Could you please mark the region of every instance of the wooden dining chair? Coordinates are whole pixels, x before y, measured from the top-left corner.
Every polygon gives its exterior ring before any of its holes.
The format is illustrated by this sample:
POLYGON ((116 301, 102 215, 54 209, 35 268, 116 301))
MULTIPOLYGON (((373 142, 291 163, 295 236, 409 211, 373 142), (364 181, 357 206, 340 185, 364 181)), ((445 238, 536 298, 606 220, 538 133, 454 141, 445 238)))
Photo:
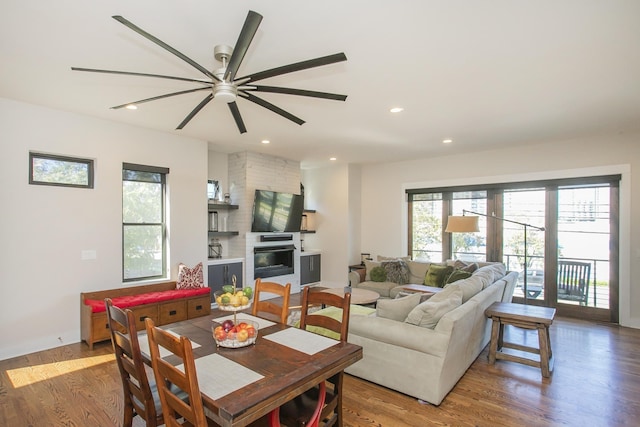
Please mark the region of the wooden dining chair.
POLYGON ((132 427, 133 419, 136 415, 145 420, 147 427, 154 427, 164 424, 162 411, 153 378, 149 378, 141 356, 134 314, 130 309, 123 310, 114 306, 110 298, 106 298, 105 303, 109 329, 117 363, 121 378, 124 394, 124 402, 123 427, 132 427))
POLYGON ((145 322, 151 354, 151 360, 166 425, 170 427, 187 425, 197 427, 217 426, 214 422, 205 416, 204 408, 197 379, 191 341, 185 336, 177 337, 155 326, 152 319, 146 317, 145 322), (181 360, 184 372, 166 361, 160 356, 160 347, 164 348, 181 360), (183 399, 180 395, 176 393, 176 388, 187 394, 187 399, 183 399))
MULTIPOLYGON (((280 409, 280 418, 288 425, 304 425, 304 420, 326 393, 325 401, 320 412, 319 425, 324 427, 336 425, 342 427, 343 423, 342 404, 342 395, 344 372, 341 371, 318 386, 311 389, 283 405, 280 409)), ((348 336, 351 293, 346 293, 342 296, 330 293, 311 287, 304 287, 301 311, 300 328, 306 330, 308 325, 324 328, 340 335, 340 341, 346 342, 348 336), (308 313, 310 309, 317 306, 342 308, 342 314, 339 320, 319 314, 308 313)))
POLYGON ((286 324, 289 313, 289 305, 291 285, 289 282, 285 286, 275 282, 264 282, 258 277, 255 282, 254 293, 254 300, 252 309, 252 313, 255 317, 261 313, 267 313, 273 315, 278 316, 280 323, 286 324), (283 298, 281 306, 270 300, 260 300, 261 295, 266 293, 274 294, 283 298))

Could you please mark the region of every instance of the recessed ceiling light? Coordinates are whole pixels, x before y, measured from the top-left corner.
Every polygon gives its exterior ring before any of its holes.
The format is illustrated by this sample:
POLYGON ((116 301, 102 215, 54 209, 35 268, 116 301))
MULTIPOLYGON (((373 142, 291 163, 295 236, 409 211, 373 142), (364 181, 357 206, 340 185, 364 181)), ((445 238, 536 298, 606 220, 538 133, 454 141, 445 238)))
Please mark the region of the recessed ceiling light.
POLYGON ((271 141, 264 139, 266 140, 262 140, 261 143, 264 144, 269 144, 270 142, 271 141))
POLYGON ((125 108, 129 110, 137 110, 138 107, 137 106, 133 104, 130 104, 125 107, 125 108))
POLYGON ((453 140, 451 139, 444 139, 442 142, 442 143, 447 144, 449 144, 453 142, 453 140))
POLYGON ((405 109, 401 107, 393 107, 395 108, 391 108, 390 111, 392 113, 398 113, 403 111, 405 109))
POLYGON ((328 160, 332 161, 336 161, 338 159, 336 157, 332 157, 328 160))

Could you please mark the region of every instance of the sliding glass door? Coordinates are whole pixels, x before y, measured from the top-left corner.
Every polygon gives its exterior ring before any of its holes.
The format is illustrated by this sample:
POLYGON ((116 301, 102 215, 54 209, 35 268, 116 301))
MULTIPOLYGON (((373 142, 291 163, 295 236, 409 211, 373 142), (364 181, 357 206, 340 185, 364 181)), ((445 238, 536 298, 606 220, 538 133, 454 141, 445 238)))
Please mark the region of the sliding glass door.
POLYGON ((518 272, 519 276, 513 300, 520 303, 556 307, 559 314, 605 321, 618 322, 618 192, 619 176, 604 176, 544 181, 497 184, 479 186, 408 190, 409 214, 409 254, 415 259, 419 258, 439 262, 449 259, 460 259, 470 261, 499 261, 505 263, 508 270, 518 272), (479 215, 479 233, 444 233, 448 215, 479 215))

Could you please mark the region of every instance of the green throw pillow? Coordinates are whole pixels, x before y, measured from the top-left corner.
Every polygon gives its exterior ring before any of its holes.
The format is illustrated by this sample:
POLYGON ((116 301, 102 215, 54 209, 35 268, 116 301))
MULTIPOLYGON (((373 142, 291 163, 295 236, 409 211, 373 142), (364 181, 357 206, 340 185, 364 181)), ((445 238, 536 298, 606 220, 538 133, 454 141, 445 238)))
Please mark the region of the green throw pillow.
POLYGON ((470 272, 458 269, 454 269, 454 271, 450 274, 446 280, 446 284, 452 283, 461 280, 468 278, 472 276, 472 273, 470 272))
POLYGON ((426 274, 424 281, 424 285, 428 286, 437 287, 442 287, 445 285, 446 279, 450 276, 453 271, 453 267, 444 265, 431 264, 426 274))
POLYGON ((387 273, 385 269, 381 266, 376 266, 371 270, 370 275, 371 280, 375 282, 382 282, 386 281, 387 275, 387 273))

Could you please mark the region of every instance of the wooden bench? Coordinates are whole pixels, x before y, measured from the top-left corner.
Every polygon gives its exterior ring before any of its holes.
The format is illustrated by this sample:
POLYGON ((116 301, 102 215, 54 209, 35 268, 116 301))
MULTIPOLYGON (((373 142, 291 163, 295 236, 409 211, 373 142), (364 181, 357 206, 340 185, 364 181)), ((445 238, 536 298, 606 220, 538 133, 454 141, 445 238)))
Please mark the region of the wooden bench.
MULTIPOLYGON (((176 281, 162 283, 80 293, 81 315, 81 340, 85 341, 92 351, 94 343, 111 339, 105 310, 94 312, 93 307, 85 302, 87 300, 102 301, 106 298, 131 297, 161 292, 171 296, 170 291, 176 291, 176 281)), ((135 316, 137 330, 145 329, 144 319, 149 317, 158 325, 163 325, 210 314, 211 306, 210 288, 203 288, 209 291, 200 290, 205 294, 178 297, 159 302, 144 303, 139 305, 122 307, 131 309, 135 316)), ((114 300, 114 305, 118 305, 114 300)))

